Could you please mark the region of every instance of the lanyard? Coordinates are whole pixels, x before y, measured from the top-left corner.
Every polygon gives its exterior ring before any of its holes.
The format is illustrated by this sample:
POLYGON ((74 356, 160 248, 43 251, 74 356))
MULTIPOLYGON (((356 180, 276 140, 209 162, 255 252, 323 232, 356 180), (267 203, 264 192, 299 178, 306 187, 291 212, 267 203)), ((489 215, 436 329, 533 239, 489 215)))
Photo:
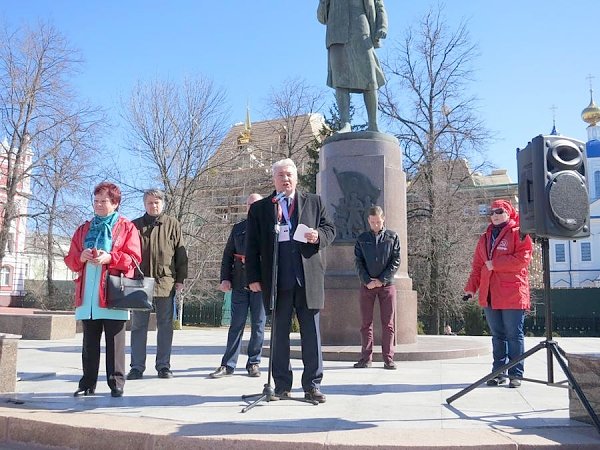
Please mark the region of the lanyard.
POLYGON ((287 224, 290 229, 292 228, 291 218, 293 214, 295 208, 295 204, 294 199, 291 199, 291 205, 289 211, 288 210, 287 198, 285 197, 280 200, 280 206, 284 217, 287 224))

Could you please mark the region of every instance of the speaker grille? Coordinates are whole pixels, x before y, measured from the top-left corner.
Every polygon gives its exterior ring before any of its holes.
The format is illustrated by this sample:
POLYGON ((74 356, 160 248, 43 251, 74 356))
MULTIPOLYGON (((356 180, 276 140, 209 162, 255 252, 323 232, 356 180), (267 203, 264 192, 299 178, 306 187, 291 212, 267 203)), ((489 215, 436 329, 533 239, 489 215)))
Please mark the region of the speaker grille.
POLYGON ((549 188, 548 199, 551 212, 551 217, 558 226, 573 232, 580 230, 586 222, 589 212, 589 207, 587 189, 581 177, 572 172, 558 172, 549 184, 549 188))

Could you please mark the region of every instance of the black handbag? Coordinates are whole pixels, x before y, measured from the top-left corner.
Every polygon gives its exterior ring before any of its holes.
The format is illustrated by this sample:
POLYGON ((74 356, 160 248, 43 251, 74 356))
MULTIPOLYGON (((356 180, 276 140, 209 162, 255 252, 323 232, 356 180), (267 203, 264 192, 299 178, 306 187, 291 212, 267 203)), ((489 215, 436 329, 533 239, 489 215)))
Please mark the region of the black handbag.
POLYGON ((136 260, 133 258, 137 270, 142 277, 127 278, 122 273, 119 275, 110 275, 107 270, 106 287, 106 292, 107 308, 111 309, 126 310, 153 310, 152 304, 155 280, 151 277, 145 277, 136 260))

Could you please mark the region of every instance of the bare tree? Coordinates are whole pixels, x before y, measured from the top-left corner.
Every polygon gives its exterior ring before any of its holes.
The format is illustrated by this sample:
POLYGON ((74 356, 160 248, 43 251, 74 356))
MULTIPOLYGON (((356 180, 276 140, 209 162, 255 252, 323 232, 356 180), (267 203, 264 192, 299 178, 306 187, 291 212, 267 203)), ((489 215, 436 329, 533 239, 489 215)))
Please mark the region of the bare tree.
MULTIPOLYGON (((182 223, 189 253, 195 255, 194 248, 201 248, 207 237, 207 221, 202 210, 197 209, 195 202, 205 187, 202 182, 207 171, 216 171, 224 162, 212 158, 223 137, 228 110, 224 91, 216 88, 207 78, 186 78, 181 84, 157 79, 147 83, 138 83, 124 107, 123 117, 127 126, 129 151, 142 160, 143 180, 150 179, 165 190, 167 199, 165 210, 182 223)), ((190 263, 191 269, 187 292, 193 291, 198 278, 202 276, 201 266, 191 258, 190 263)), ((179 297, 179 320, 181 321, 183 298, 179 297)))
POLYGON ((310 145, 315 134, 323 125, 322 118, 316 124, 314 114, 323 109, 325 95, 323 90, 311 86, 302 78, 286 79, 280 87, 272 88, 265 101, 266 107, 266 114, 271 125, 271 136, 277 136, 278 142, 272 157, 273 161, 285 158, 292 158, 299 167, 309 159, 307 149, 310 145))
POLYGON ((147 83, 139 82, 124 107, 123 117, 127 126, 129 151, 139 156, 144 163, 142 168, 145 173, 144 179, 152 179, 164 188, 167 196, 167 212, 180 220, 189 212, 189 207, 201 186, 195 181, 210 167, 208 163, 224 135, 224 126, 228 111, 226 104, 224 91, 218 89, 207 78, 186 78, 181 85, 169 81, 157 80, 147 83))
POLYGON ((94 173, 98 168, 92 161, 98 161, 98 149, 94 146, 97 128, 102 124, 99 120, 82 121, 82 117, 72 117, 69 121, 51 130, 46 137, 46 145, 48 150, 32 173, 32 198, 30 202, 29 209, 37 224, 37 229, 45 233, 47 271, 46 276, 47 298, 52 300, 56 292, 53 280, 54 260, 58 255, 55 235, 68 236, 73 232, 73 224, 81 223, 89 209, 88 203, 80 201, 89 194, 90 181, 99 175, 94 173))
POLYGON ((428 333, 439 333, 443 327, 442 320, 457 313, 456 301, 460 295, 472 253, 474 227, 470 227, 469 214, 472 204, 463 188, 471 179, 466 160, 477 157, 483 160, 482 152, 491 135, 477 115, 476 104, 477 99, 468 93, 468 82, 472 80, 474 59, 477 55, 477 47, 471 43, 465 22, 452 31, 444 21, 442 7, 428 11, 418 25, 408 28, 404 41, 396 44, 384 63, 389 80, 381 93, 380 108, 399 140, 404 153, 404 162, 408 177, 409 267, 419 295, 420 316, 425 319, 428 333))
POLYGON ((70 84, 70 78, 76 74, 81 62, 79 55, 56 29, 47 24, 40 24, 34 28, 20 28, 12 31, 3 23, 0 41, 0 125, 6 137, 6 143, 1 150, 0 161, 4 181, 0 187, 3 205, 0 227, 0 266, 4 257, 12 222, 23 215, 18 206, 19 198, 27 193, 32 177, 38 175, 46 161, 54 159, 57 154, 57 144, 81 137, 97 119, 98 110, 85 106, 80 106, 70 84))

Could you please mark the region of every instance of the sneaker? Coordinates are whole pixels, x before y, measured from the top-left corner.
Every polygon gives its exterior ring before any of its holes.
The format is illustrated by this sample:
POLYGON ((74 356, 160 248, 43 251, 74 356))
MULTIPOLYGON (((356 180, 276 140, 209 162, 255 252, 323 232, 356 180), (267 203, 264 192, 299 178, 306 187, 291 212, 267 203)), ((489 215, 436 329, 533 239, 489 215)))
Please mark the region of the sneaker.
POLYGON ((360 360, 352 366, 355 368, 368 368, 372 366, 372 363, 373 362, 361 359, 360 360))
POLYGON ((319 388, 313 388, 306 392, 304 398, 309 400, 316 401, 319 403, 325 403, 326 401, 326 396, 321 392, 319 388))
POLYGON ((258 364, 252 364, 247 367, 247 369, 248 375, 251 377, 260 377, 261 373, 260 369, 258 364))
POLYGON ((489 386, 498 386, 503 384, 506 383, 507 379, 505 376, 498 376, 496 377, 491 379, 486 382, 486 385, 489 386))
POLYGON ((165 368, 161 368, 158 372, 158 378, 166 379, 173 378, 173 374, 171 370, 169 368, 163 367, 165 368))
POLYGON ((396 370, 397 368, 396 363, 395 365, 394 361, 389 361, 391 362, 385 362, 384 365, 384 369, 389 370, 396 370))
POLYGON ((516 378, 511 378, 509 384, 508 388, 519 388, 521 385, 521 380, 516 378))
POLYGON ((137 369, 133 368, 134 369, 131 369, 126 378, 128 380, 133 380, 142 379, 143 377, 143 373, 137 369))
POLYGON ((226 376, 232 375, 234 371, 233 369, 225 366, 219 366, 214 372, 209 375, 210 378, 220 378, 226 376))

